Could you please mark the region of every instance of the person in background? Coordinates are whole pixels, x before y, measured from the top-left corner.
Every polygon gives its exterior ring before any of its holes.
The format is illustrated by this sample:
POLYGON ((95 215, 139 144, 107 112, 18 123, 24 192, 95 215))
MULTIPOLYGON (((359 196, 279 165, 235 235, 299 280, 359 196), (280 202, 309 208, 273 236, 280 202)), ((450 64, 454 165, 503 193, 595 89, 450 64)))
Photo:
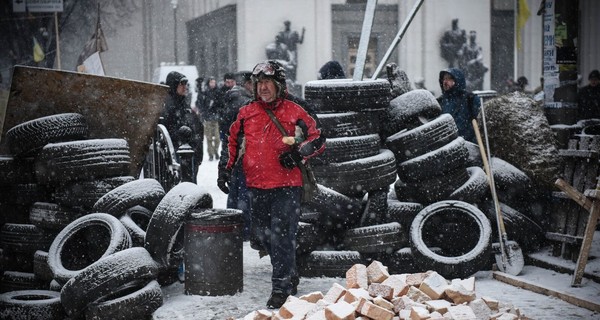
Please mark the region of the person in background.
POLYGON ((600 71, 594 70, 590 72, 588 78, 589 84, 583 87, 579 90, 577 95, 578 115, 578 120, 585 119, 589 119, 593 118, 600 119, 600 71))
POLYGON ((481 107, 479 98, 474 94, 466 90, 466 83, 464 75, 460 69, 450 68, 439 72, 439 83, 443 94, 437 99, 442 109, 442 113, 449 113, 454 119, 458 129, 458 135, 463 137, 465 140, 477 143, 475 139, 475 133, 471 121, 477 117, 481 107))
MULTIPOLYGON (((219 114, 219 124, 221 124, 222 118, 227 111, 227 107, 226 104, 225 99, 227 92, 231 90, 236 84, 235 74, 231 73, 226 73, 224 76, 224 81, 222 85, 219 90, 218 102, 217 100, 218 105, 217 109, 219 114)), ((224 127, 220 125, 219 128, 219 136, 222 142, 225 138, 226 132, 229 128, 229 126, 224 127)), ((217 160, 219 159, 217 156, 217 160)))
MULTIPOLYGON (((237 85, 227 92, 224 99, 225 107, 219 126, 226 133, 222 142, 221 157, 218 166, 220 173, 225 169, 228 158, 228 149, 229 129, 231 125, 235 120, 239 112, 240 108, 252 102, 253 98, 253 85, 251 77, 251 71, 240 71, 238 75, 237 85)), ((219 183, 218 186, 224 193, 228 194, 227 201, 227 208, 239 209, 243 212, 244 226, 243 237, 244 241, 249 240, 251 232, 251 219, 249 198, 245 179, 240 160, 237 160, 232 169, 228 187, 219 183)), ((238 144, 243 143, 238 140, 238 144)))
POLYGON ((207 144, 207 152, 209 156, 209 161, 218 160, 219 154, 218 155, 220 143, 218 120, 219 120, 218 100, 219 98, 219 91, 215 77, 209 77, 206 82, 206 90, 203 94, 203 102, 200 111, 204 126, 204 132, 207 144))
POLYGON ((222 187, 227 187, 230 182, 231 172, 240 154, 240 138, 243 134, 245 143, 242 164, 250 197, 253 231, 263 247, 271 257, 272 271, 272 291, 267 303, 267 308, 280 308, 289 296, 296 294, 299 280, 296 268, 296 236, 298 225, 302 192, 302 175, 298 165, 303 161, 323 152, 325 145, 318 128, 316 120, 297 104, 287 99, 286 76, 284 68, 275 60, 268 60, 255 66, 252 73, 254 100, 249 104, 241 108, 236 119, 231 126, 228 142, 229 153, 226 167, 220 170, 217 184, 222 187), (270 109, 288 134, 284 137, 266 111, 270 109), (293 138, 298 125, 304 134, 304 140, 300 143, 296 143, 293 138))
POLYGON ((319 69, 317 77, 318 80, 333 79, 346 79, 345 73, 341 65, 338 61, 333 60, 327 62, 319 69))
MULTIPOLYGON (((182 74, 173 70, 167 75, 165 83, 169 88, 167 97, 165 101, 165 108, 162 115, 162 124, 164 124, 172 141, 177 148, 186 142, 191 146, 194 151, 195 160, 195 167, 194 169, 197 173, 197 167, 202 163, 202 125, 198 116, 188 104, 188 79, 182 74), (182 141, 178 130, 183 126, 188 126, 192 131, 192 135, 190 141, 182 141)), ((196 182, 196 177, 194 176, 192 181, 196 182)))

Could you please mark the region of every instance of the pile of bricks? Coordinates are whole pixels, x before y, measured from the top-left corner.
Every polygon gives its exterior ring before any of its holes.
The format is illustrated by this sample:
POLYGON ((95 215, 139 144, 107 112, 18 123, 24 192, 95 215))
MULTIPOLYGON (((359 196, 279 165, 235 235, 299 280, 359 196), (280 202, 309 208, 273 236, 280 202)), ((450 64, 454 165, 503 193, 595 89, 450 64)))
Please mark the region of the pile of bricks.
POLYGON ((505 320, 527 319, 517 308, 488 297, 475 297, 475 278, 447 280, 435 271, 421 273, 389 275, 387 268, 378 261, 373 261, 368 267, 362 264, 355 264, 346 272, 346 287, 335 283, 325 295, 317 291, 298 297, 290 296, 285 303, 278 311, 260 310, 252 312, 244 317, 243 320, 279 320, 283 319, 306 320, 425 320, 478 320, 482 319, 505 320))

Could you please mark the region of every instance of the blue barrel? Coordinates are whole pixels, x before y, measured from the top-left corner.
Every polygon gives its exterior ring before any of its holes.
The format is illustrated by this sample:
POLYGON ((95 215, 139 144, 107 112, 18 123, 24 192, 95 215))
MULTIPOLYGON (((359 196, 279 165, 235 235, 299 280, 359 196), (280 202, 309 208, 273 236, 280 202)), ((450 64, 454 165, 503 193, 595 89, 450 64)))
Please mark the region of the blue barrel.
POLYGON ((201 211, 191 213, 186 223, 184 231, 185 292, 188 295, 199 295, 210 296, 233 295, 243 290, 243 216, 241 210, 231 209, 201 209, 201 211))

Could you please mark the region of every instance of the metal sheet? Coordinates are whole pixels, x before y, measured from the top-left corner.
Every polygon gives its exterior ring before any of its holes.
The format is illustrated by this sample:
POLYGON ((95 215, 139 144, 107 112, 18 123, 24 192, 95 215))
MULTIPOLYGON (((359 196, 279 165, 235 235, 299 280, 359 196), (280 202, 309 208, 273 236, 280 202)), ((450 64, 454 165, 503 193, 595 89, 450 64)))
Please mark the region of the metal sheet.
POLYGON ((58 70, 20 66, 15 66, 6 111, 0 110, 0 154, 10 154, 5 137, 6 131, 21 123, 41 117, 61 113, 75 112, 84 115, 88 123, 91 138, 122 138, 128 141, 132 161, 131 175, 137 178, 142 167, 144 158, 157 125, 167 94, 167 86, 137 81, 58 70))

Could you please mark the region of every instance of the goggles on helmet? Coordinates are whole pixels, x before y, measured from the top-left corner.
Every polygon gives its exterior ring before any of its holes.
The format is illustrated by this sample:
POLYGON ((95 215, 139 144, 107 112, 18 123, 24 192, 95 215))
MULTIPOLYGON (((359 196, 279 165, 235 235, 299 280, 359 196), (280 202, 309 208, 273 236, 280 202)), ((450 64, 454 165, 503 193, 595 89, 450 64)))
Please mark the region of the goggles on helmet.
POLYGON ((258 63, 254 68, 252 72, 252 75, 257 76, 261 73, 268 76, 274 76, 276 71, 274 67, 269 63, 258 63))

